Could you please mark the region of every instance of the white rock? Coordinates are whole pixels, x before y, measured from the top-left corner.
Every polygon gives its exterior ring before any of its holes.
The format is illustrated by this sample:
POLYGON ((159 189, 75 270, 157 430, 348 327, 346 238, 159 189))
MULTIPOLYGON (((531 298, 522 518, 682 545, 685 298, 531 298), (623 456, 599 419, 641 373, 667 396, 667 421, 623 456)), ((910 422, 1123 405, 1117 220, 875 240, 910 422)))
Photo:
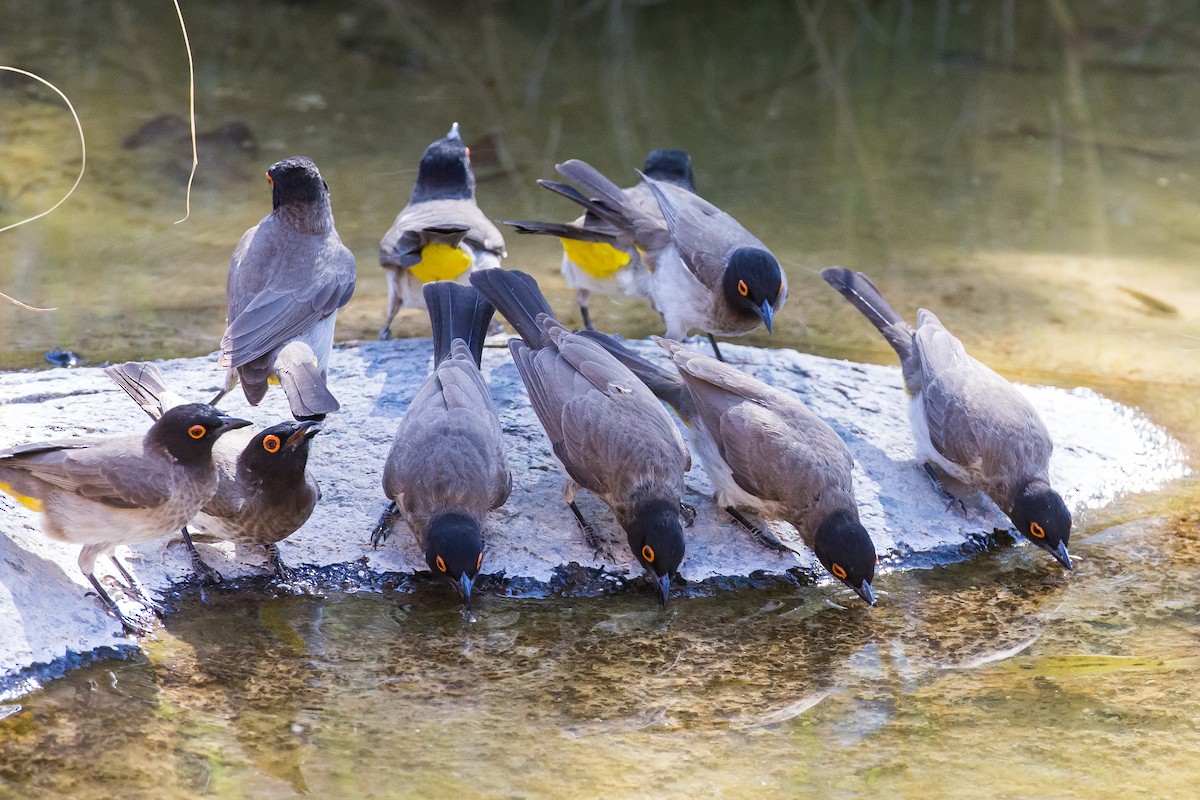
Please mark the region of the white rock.
MULTIPOLYGON (((1007 519, 981 494, 966 495, 966 512, 948 511, 914 458, 898 369, 823 359, 789 350, 764 350, 725 343, 726 357, 774 386, 794 392, 843 436, 856 458, 856 491, 862 518, 889 570, 964 558, 986 546, 991 532, 1009 528, 1007 519)), ((397 421, 430 368, 431 350, 428 339, 350 345, 334 351, 329 380, 343 407, 313 442, 311 466, 324 495, 310 522, 278 547, 286 564, 327 569, 316 576, 324 588, 378 586, 384 573, 409 573, 426 568, 420 551, 402 529, 376 551, 367 538, 386 502, 379 481, 397 421)), ((505 428, 515 487, 506 505, 490 516, 484 572, 504 574, 512 591, 546 590, 559 567, 573 563, 621 577, 635 577, 640 571, 613 516, 599 499, 583 491, 578 505, 609 542, 612 560, 596 561, 561 498, 562 478, 505 347, 488 347, 483 364, 505 428)), ((0 684, 13 688, 34 664, 62 668, 65 658, 107 647, 137 646, 86 592, 90 588, 76 566, 78 548, 46 539, 37 515, 0 493, 0 684)), ((1183 450, 1176 441, 1137 412, 1085 390, 1022 387, 1045 420, 1057 444, 1051 468, 1052 479, 1074 512, 1110 503, 1119 493, 1149 491, 1186 472, 1183 450)), ((0 374, 0 448, 33 440, 145 430, 150 421, 97 367, 0 374)), ((826 579, 815 560, 778 554, 759 547, 711 501, 711 487, 698 461, 688 476, 687 502, 699 509, 694 526, 685 531, 688 550, 681 571, 686 580, 807 572, 826 579)), ((190 564, 178 536, 117 552, 145 588, 160 594, 190 577, 190 564)), ((171 387, 186 397, 207 401, 223 382, 214 357, 159 362, 171 387)), ((201 544, 203 556, 228 579, 261 573, 261 553, 201 544)), ((264 426, 289 417, 282 391, 274 388, 260 407, 250 408, 237 389, 221 406, 264 426)), ((147 617, 145 608, 117 590, 118 602, 133 616, 147 617)), ((663 361, 661 349, 636 341, 631 346, 653 359, 663 361)), ((111 564, 101 559, 97 573, 113 589, 111 564)), ((785 540, 796 536, 785 524, 772 526, 785 540)), ((557 588, 582 572, 559 574, 557 588)))

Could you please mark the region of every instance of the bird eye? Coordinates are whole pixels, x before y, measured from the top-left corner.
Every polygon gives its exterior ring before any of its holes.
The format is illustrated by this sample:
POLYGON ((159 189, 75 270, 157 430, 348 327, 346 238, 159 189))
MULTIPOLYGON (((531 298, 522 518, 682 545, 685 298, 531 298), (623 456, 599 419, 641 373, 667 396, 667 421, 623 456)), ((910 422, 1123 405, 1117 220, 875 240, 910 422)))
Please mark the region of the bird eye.
POLYGON ((478 555, 476 566, 476 570, 479 570, 481 568, 483 556, 482 552, 478 555))
POLYGON ((1036 538, 1041 539, 1046 536, 1044 529, 1036 522, 1032 522, 1030 525, 1030 534, 1036 538))
POLYGON ((748 296, 749 290, 748 286, 744 280, 739 279, 737 286, 738 291, 740 295, 744 297, 748 296))
POLYGON ((263 443, 263 448, 269 453, 275 453, 280 450, 281 444, 279 437, 272 434, 264 438, 263 443))
POLYGON ((272 189, 276 188, 275 187, 275 183, 273 178, 269 172, 265 173, 269 184, 272 189))
POLYGON ((831 567, 831 571, 838 579, 845 580, 847 577, 847 572, 841 565, 834 563, 831 567))
POLYGON ((435 563, 437 567, 440 571, 444 573, 448 570, 445 562, 440 555, 436 557, 435 563))
POLYGON ((647 563, 653 563, 655 559, 655 553, 652 547, 647 544, 642 547, 641 554, 647 563))
POLYGON ((204 438, 207 432, 206 427, 200 424, 192 425, 188 430, 188 435, 192 438, 198 440, 204 438))

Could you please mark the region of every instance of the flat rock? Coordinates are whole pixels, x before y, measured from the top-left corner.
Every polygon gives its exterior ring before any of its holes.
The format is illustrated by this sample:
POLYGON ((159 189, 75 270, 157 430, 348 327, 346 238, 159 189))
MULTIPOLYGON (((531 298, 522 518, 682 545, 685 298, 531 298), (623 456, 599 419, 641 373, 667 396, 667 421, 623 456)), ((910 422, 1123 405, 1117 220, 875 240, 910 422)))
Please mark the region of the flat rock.
MULTIPOLYGON (((771 385, 794 392, 845 439, 856 459, 855 486, 863 523, 874 539, 886 571, 961 559, 988 547, 993 534, 1009 530, 1008 520, 980 493, 964 494, 965 510, 947 508, 914 458, 898 368, 829 360, 796 352, 721 344, 727 358, 771 385)), ((380 474, 398 421, 431 366, 431 342, 417 339, 339 346, 330 363, 330 383, 343 406, 313 443, 310 467, 322 486, 323 498, 308 524, 278 547, 284 561, 307 578, 294 591, 378 588, 425 569, 423 557, 402 525, 382 547, 373 550, 368 537, 385 505, 380 474)), ((492 513, 486 535, 483 593, 596 592, 595 583, 617 588, 641 573, 612 514, 598 498, 583 491, 578 504, 609 544, 600 559, 587 547, 561 494, 562 477, 502 340, 485 351, 484 366, 505 430, 515 487, 506 505, 492 513)), ((40 531, 38 515, 0 493, 0 686, 19 691, 20 681, 57 672, 89 655, 137 647, 95 601, 76 563, 79 548, 49 540, 40 531)), ((1150 491, 1187 472, 1181 445, 1139 413, 1086 390, 1022 387, 1057 441, 1050 475, 1074 513, 1110 503, 1121 493, 1150 491)), ((97 367, 0 374, 0 448, 33 440, 145 430, 149 420, 97 367)), ((774 553, 757 545, 713 503, 711 485, 698 461, 687 477, 687 502, 699 510, 694 525, 685 531, 688 549, 681 576, 707 587, 748 585, 774 577, 791 581, 828 580, 813 557, 774 553)), ((178 535, 117 551, 149 594, 166 597, 191 580, 190 563, 178 535)), ((212 398, 224 379, 213 357, 158 362, 174 391, 197 400, 212 398)), ((263 574, 262 553, 221 543, 199 546, 207 562, 235 584, 263 574)), ((282 391, 274 388, 259 407, 249 407, 236 389, 221 406, 264 426, 289 417, 282 391)), ((150 618, 143 603, 116 585, 112 565, 102 558, 96 572, 131 617, 150 618)), ((665 364, 661 350, 646 341, 630 343, 638 351, 665 364)), ((782 540, 799 543, 788 525, 771 525, 782 540)), ((851 597, 836 584, 830 591, 851 597)))

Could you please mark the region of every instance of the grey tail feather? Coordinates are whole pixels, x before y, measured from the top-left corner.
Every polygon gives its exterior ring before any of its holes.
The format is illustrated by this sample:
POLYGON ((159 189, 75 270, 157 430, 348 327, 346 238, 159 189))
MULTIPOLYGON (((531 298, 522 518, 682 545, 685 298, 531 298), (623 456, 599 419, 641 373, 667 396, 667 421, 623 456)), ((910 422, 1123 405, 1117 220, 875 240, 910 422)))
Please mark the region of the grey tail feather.
POLYGON ((865 274, 837 267, 823 269, 821 274, 825 281, 838 291, 875 326, 903 359, 911 349, 911 328, 897 312, 892 308, 865 274))
POLYGON ((425 284, 423 288, 424 297, 431 322, 435 365, 440 363, 451 354, 451 344, 457 339, 463 340, 472 353, 477 366, 481 366, 483 345, 495 309, 476 288, 449 281, 438 281, 425 284))
POLYGON ((566 178, 581 187, 592 196, 598 198, 617 209, 627 205, 627 200, 622 189, 588 163, 577 159, 571 159, 555 166, 556 170, 566 178))
POLYGON ((628 227, 629 223, 625 213, 623 213, 621 203, 614 206, 603 200, 587 197, 568 184, 542 179, 538 179, 539 185, 576 203, 598 218, 619 228, 628 227))
POLYGON ((341 406, 327 388, 325 378, 319 370, 317 358, 309 346, 301 342, 292 342, 281 350, 274 363, 274 370, 287 397, 292 414, 298 420, 323 418, 326 414, 338 411, 341 406))
POLYGON ((161 417, 163 412, 161 398, 167 391, 162 373, 155 365, 141 362, 128 362, 107 367, 103 371, 140 406, 152 419, 156 420, 161 417))
POLYGON ((538 316, 544 314, 556 317, 533 277, 521 271, 506 269, 485 269, 470 272, 470 281, 515 329, 525 343, 535 349, 553 345, 553 341, 537 322, 538 316))
POLYGON ((579 241, 592 242, 613 243, 616 238, 613 234, 584 227, 570 223, 557 223, 533 221, 506 220, 502 223, 516 228, 517 233, 550 235, 579 241))
POLYGON ((693 399, 685 383, 677 371, 665 369, 649 361, 627 347, 613 336, 593 330, 581 330, 574 333, 597 343, 635 374, 655 396, 672 407, 681 419, 689 423, 695 416, 695 408, 693 399))

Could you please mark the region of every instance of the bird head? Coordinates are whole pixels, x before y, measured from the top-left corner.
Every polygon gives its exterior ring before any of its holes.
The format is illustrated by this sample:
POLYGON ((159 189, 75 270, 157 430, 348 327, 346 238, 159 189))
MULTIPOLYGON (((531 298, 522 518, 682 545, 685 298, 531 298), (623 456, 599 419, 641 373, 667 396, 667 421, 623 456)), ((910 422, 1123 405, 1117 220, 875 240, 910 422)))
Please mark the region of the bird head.
POLYGON ((1010 517, 1020 532, 1037 546, 1050 552, 1064 568, 1071 570, 1073 566, 1067 549, 1072 523, 1072 517, 1061 496, 1044 481, 1034 480, 1022 487, 1016 495, 1010 517))
POLYGON ((483 542, 479 525, 470 517, 462 513, 448 512, 433 518, 429 524, 425 552, 426 561, 433 573, 451 583, 463 598, 465 607, 469 609, 471 604, 471 591, 483 559, 483 542))
POLYGON ((328 196, 328 188, 313 161, 307 157, 295 156, 275 163, 267 171, 266 175, 271 186, 273 208, 277 209, 282 205, 314 203, 328 196))
POLYGON ((782 272, 779 263, 769 251, 758 247, 741 247, 734 251, 728 260, 723 280, 723 293, 726 301, 731 307, 760 317, 769 333, 773 330, 773 318, 776 305, 782 301, 785 291, 782 272))
POLYGON ((822 565, 870 605, 874 605, 875 600, 871 585, 878 559, 873 542, 855 514, 845 509, 832 514, 823 521, 817 531, 813 546, 814 551, 822 565))
POLYGON ((317 422, 309 420, 283 422, 269 427, 255 435, 244 448, 239 458, 239 467, 262 480, 279 480, 284 485, 291 486, 290 481, 303 474, 306 468, 310 441, 321 429, 317 422))
POLYGON ((176 406, 168 410, 153 425, 147 435, 147 440, 157 444, 168 452, 176 461, 187 464, 196 464, 210 460, 213 446, 217 439, 227 431, 248 426, 251 422, 225 415, 211 405, 198 403, 176 406))
POLYGON ((441 199, 473 199, 475 190, 475 180, 470 163, 470 152, 459 133, 458 122, 454 124, 446 136, 430 144, 426 149, 420 161, 417 180, 410 202, 422 202, 441 199))
POLYGON ((685 550, 679 505, 666 500, 657 500, 641 504, 635 510, 632 521, 627 528, 627 537, 630 548, 639 561, 654 577, 660 605, 666 606, 671 580, 677 575, 685 550))
POLYGON ((648 154, 642 171, 644 175, 661 181, 668 182, 686 189, 695 193, 694 177, 691 168, 690 157, 686 151, 680 150, 653 150, 648 154))

